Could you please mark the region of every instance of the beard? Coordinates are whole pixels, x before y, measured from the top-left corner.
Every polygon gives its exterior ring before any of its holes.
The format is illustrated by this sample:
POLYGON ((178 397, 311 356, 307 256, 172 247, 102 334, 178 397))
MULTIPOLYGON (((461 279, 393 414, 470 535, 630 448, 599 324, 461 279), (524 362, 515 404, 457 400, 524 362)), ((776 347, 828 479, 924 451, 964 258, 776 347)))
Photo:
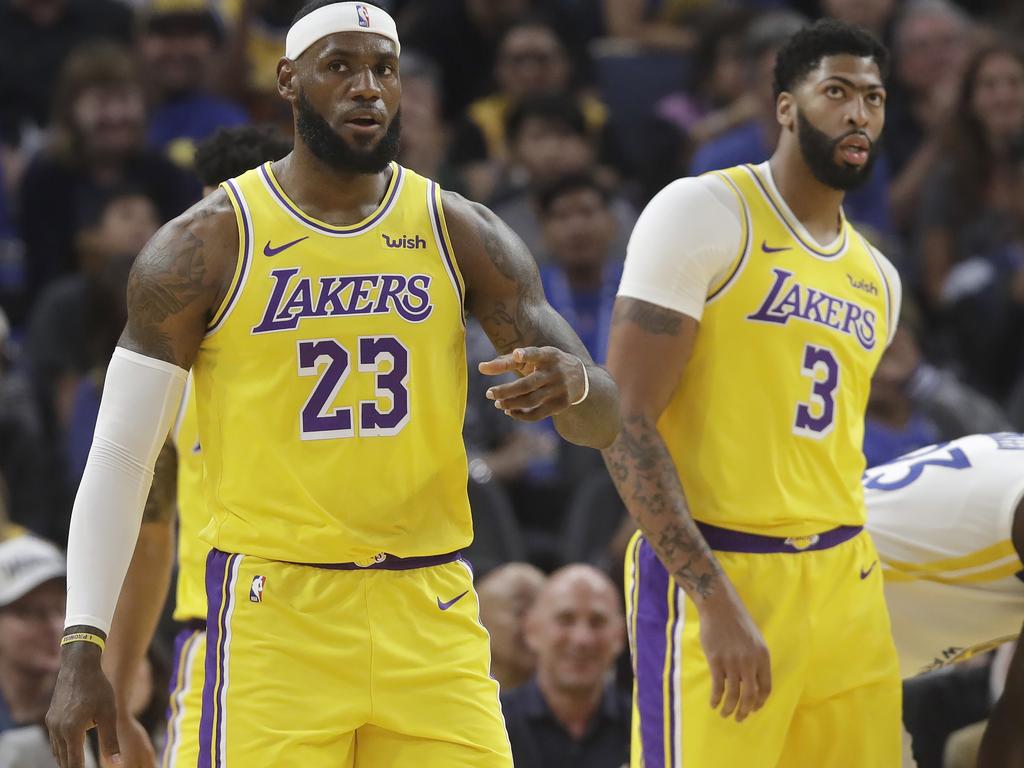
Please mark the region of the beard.
POLYGON ((297 103, 297 131, 302 141, 318 159, 335 170, 351 173, 377 173, 385 169, 398 156, 401 122, 401 112, 396 112, 383 137, 374 145, 366 147, 357 147, 348 143, 311 104, 304 93, 299 91, 297 103))
POLYGON ((842 161, 835 160, 837 146, 845 139, 859 131, 850 131, 834 139, 829 135, 813 126, 799 110, 797 116, 798 127, 797 134, 801 153, 808 167, 817 180, 828 187, 845 192, 858 189, 870 178, 870 174, 879 152, 878 142, 871 142, 867 160, 862 166, 855 166, 842 161))

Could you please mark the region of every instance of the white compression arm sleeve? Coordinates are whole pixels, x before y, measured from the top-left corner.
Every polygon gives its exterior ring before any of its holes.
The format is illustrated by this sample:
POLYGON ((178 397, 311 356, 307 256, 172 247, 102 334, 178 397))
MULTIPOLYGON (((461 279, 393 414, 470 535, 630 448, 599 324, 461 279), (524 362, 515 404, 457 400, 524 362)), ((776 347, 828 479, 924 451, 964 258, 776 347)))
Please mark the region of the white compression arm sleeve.
POLYGON ((631 234, 618 295, 639 299, 701 320, 710 285, 725 277, 729 267, 738 255, 743 235, 743 215, 738 198, 721 178, 712 175, 676 180, 659 192, 648 204, 640 216, 631 234))
POLYGON ((154 465, 179 407, 187 373, 177 366, 117 347, 108 368, 93 441, 74 505, 69 534, 66 626, 88 625, 108 633, 121 586, 133 555, 146 499, 152 482, 154 465))

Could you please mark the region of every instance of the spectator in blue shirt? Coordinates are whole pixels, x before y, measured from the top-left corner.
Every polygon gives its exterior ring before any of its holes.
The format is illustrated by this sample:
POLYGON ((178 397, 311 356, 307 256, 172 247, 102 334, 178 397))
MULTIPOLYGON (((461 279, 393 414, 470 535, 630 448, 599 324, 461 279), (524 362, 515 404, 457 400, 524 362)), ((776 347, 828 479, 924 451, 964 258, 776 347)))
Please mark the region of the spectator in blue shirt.
POLYGON ((142 21, 138 46, 152 99, 148 135, 150 145, 163 150, 179 165, 191 168, 195 144, 213 134, 219 128, 248 123, 248 114, 238 105, 214 94, 208 89, 210 73, 216 71, 217 49, 223 38, 222 21, 204 0, 155 0, 142 21))

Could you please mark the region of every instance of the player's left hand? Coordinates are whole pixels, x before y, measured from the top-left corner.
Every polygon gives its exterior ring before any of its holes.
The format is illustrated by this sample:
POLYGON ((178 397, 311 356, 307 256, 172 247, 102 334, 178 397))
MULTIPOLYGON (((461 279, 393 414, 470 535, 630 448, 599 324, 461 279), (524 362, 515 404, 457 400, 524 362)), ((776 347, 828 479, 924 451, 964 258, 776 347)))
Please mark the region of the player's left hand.
POLYGON ((512 371, 522 377, 516 381, 491 387, 485 395, 510 417, 522 421, 535 422, 563 411, 583 396, 586 385, 583 363, 579 357, 549 346, 520 348, 479 365, 480 372, 486 375, 500 375, 512 371))

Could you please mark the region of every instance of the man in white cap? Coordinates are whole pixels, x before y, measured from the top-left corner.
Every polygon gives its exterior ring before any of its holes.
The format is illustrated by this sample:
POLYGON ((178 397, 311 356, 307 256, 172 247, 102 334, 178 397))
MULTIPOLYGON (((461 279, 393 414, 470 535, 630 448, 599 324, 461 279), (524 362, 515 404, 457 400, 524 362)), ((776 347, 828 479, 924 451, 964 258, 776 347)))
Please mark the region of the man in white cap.
POLYGON ((68 603, 59 677, 47 721, 61 767, 81 768, 84 732, 96 724, 102 754, 119 758, 114 700, 99 661, 122 581, 131 558, 156 458, 175 416, 189 368, 194 376, 207 512, 207 638, 199 765, 219 768, 273 766, 504 768, 512 763, 471 573, 460 553, 473 539, 462 428, 466 399, 465 312, 474 313, 500 354, 480 367, 485 374, 519 373, 521 379, 491 387, 487 395, 508 417, 531 422, 551 416, 564 438, 591 447, 609 446, 620 428, 616 386, 544 297, 534 261, 519 239, 493 213, 394 163, 399 138, 399 41, 392 17, 370 4, 316 2, 300 11, 287 36, 285 55, 278 64, 278 92, 292 105, 296 144, 291 154, 235 178, 159 231, 135 262, 128 289, 128 323, 108 368, 92 449, 75 504, 69 537, 68 603))
POLYGON ((65 608, 65 586, 66 566, 64 558, 56 546, 26 533, 0 542, 0 732, 24 725, 42 724, 58 669, 60 640, 62 633, 65 608))

